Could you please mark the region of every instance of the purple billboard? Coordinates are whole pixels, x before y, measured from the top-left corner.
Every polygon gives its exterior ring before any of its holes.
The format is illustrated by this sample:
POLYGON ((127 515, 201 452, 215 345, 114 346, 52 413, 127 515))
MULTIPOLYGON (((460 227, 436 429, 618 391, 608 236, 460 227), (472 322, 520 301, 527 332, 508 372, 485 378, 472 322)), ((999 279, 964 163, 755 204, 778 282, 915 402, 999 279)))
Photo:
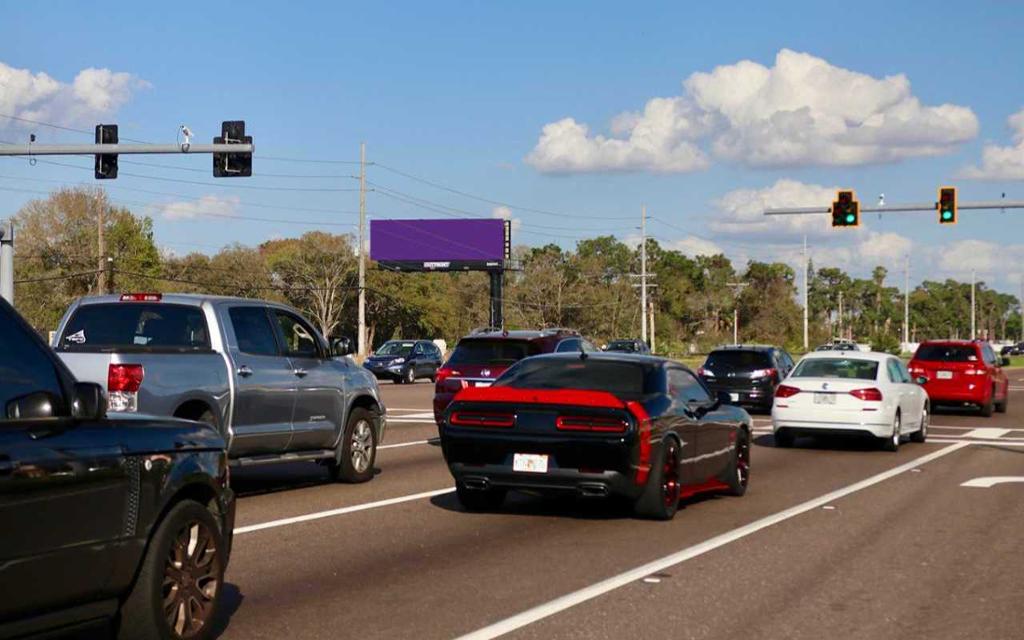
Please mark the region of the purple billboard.
POLYGON ((370 220, 370 257, 384 267, 405 270, 445 271, 450 270, 491 270, 503 268, 510 244, 507 221, 500 219, 418 219, 414 220, 370 220))

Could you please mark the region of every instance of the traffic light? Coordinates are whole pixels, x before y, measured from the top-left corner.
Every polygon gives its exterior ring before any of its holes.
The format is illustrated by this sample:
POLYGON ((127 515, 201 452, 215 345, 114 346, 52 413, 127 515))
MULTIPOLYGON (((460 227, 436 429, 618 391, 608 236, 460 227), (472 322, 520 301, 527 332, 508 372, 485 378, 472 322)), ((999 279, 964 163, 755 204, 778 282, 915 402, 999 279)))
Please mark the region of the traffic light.
MULTIPOLYGON (((243 153, 213 153, 213 177, 248 177, 252 175, 252 153, 247 152, 243 153)), ((224 121, 222 125, 222 135, 213 139, 214 144, 252 144, 252 136, 245 136, 245 121, 224 121)))
MULTIPOLYGON (((94 175, 96 179, 116 179, 118 172, 118 158, 117 154, 95 154, 94 175)), ((100 124, 95 126, 95 144, 118 144, 118 125, 104 125, 100 124)))
POLYGON ((838 191, 835 202, 832 203, 832 227, 855 227, 859 226, 859 203, 855 197, 854 191, 849 190, 847 191, 838 191))
POLYGON ((938 220, 940 224, 957 224, 957 192, 955 187, 939 187, 937 207, 938 213, 938 220))

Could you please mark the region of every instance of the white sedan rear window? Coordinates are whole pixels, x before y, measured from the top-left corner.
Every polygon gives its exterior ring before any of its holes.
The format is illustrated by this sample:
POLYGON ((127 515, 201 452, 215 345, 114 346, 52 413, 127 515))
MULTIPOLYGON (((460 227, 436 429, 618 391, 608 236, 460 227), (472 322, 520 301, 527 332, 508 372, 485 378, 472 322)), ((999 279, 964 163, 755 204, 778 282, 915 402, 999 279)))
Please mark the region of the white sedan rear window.
POLYGON ((875 380, 877 376, 878 362, 874 361, 848 358, 815 358, 802 361, 792 373, 792 377, 809 378, 829 378, 875 380))

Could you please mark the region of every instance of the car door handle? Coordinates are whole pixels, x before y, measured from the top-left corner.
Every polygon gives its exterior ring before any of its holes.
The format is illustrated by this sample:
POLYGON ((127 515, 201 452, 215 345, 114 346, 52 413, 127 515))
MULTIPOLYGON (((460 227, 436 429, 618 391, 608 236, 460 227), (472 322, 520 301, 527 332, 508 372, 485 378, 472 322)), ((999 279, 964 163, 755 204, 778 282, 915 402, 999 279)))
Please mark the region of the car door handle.
POLYGON ((242 377, 247 377, 252 376, 254 372, 249 366, 245 365, 241 365, 241 366, 237 368, 237 374, 242 377))
POLYGON ((302 378, 306 376, 308 372, 304 369, 300 368, 296 368, 293 372, 296 377, 302 378))

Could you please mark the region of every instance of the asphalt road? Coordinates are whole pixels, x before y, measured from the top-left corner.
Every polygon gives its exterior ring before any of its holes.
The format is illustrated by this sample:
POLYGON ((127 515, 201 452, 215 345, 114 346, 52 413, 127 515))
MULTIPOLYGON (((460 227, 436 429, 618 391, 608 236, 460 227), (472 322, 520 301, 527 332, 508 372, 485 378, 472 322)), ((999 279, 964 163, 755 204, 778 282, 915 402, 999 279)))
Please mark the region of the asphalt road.
POLYGON ((1024 556, 1020 553, 1024 520, 1024 483, 1003 483, 988 488, 960 486, 973 478, 1024 475, 1024 370, 1014 370, 1009 412, 987 419, 965 412, 935 414, 927 444, 905 443, 895 455, 862 442, 804 440, 795 449, 774 449, 767 416, 757 416, 751 485, 745 498, 713 497, 687 502, 671 523, 641 521, 600 502, 559 502, 515 494, 499 513, 471 514, 460 510, 438 446, 426 441, 437 434, 430 412, 431 385, 424 381, 412 386, 382 385, 391 423, 377 460, 378 476, 363 485, 331 484, 316 465, 305 463, 238 471, 232 480, 240 495, 235 545, 227 582, 222 638, 450 638, 459 636, 541 638, 616 638, 657 635, 674 638, 1024 638, 1024 556))

